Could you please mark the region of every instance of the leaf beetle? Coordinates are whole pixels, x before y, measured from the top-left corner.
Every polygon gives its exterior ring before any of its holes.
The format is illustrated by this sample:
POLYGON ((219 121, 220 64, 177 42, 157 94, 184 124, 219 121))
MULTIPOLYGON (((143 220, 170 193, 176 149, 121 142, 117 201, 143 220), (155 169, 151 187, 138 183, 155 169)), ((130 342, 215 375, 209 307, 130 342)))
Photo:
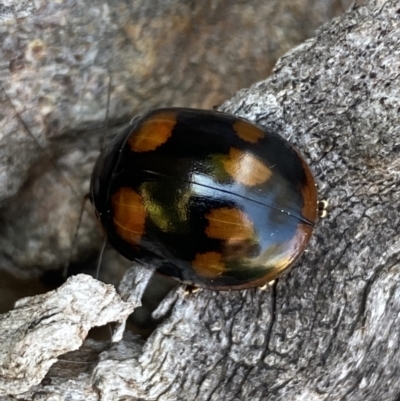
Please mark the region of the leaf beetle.
POLYGON ((318 214, 317 190, 311 170, 301 155, 286 140, 262 127, 246 120, 226 113, 184 108, 164 108, 151 111, 134 119, 128 128, 117 136, 100 154, 92 174, 90 196, 98 218, 111 245, 126 258, 154 266, 158 272, 190 285, 219 290, 234 290, 261 286, 277 277, 294 263, 303 252, 311 236, 318 214))

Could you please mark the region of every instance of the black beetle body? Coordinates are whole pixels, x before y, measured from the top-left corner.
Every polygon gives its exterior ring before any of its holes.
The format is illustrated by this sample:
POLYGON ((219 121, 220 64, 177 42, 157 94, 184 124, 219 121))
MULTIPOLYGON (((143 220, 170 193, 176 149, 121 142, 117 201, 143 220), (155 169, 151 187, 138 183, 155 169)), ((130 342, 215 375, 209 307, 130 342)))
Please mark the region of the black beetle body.
POLYGON ((307 164, 297 151, 285 140, 261 127, 238 117, 220 112, 178 108, 166 108, 151 111, 133 121, 129 128, 116 137, 100 155, 93 172, 91 184, 91 198, 101 223, 112 246, 128 259, 153 264, 159 272, 191 285, 222 290, 249 288, 262 285, 272 280, 293 264, 302 253, 310 239, 317 216, 317 193, 313 176, 307 164))

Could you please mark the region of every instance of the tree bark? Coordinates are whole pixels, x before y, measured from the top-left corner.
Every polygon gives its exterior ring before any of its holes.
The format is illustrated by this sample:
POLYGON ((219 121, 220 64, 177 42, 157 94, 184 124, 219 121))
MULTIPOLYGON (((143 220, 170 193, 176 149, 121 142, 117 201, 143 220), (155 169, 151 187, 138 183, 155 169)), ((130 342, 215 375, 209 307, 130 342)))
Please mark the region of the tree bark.
MULTIPOLYGON (((45 379, 39 383, 39 374, 17 378, 26 381, 25 388, 36 385, 24 393, 3 391, 2 401, 44 399, 98 400, 291 400, 397 400, 400 396, 398 373, 400 366, 399 318, 400 314, 399 272, 400 236, 400 131, 399 125, 400 7, 397 0, 369 0, 362 6, 355 6, 344 15, 323 26, 314 38, 293 49, 279 60, 270 78, 236 94, 221 109, 258 122, 291 140, 310 163, 318 183, 320 197, 329 200, 329 216, 318 224, 308 250, 292 270, 263 291, 259 289, 231 292, 202 291, 185 297, 181 289, 171 295, 157 313, 166 318, 145 342, 129 335, 100 354, 98 361, 81 365, 60 361, 53 365, 45 379)), ((104 345, 90 341, 72 355, 76 362, 94 355, 104 345)), ((41 361, 48 361, 66 350, 64 342, 57 352, 53 343, 42 344, 41 361)), ((117 316, 90 317, 90 325, 103 324, 108 320, 123 320, 125 313, 117 316)), ((0 367, 0 380, 12 380, 14 372, 4 362, 0 367)), ((20 313, 27 304, 37 305, 37 297, 21 303, 13 313, 20 313)), ((97 293, 104 287, 89 279, 92 292, 97 293)), ((10 345, 7 359, 12 360, 14 350, 22 350, 10 345)), ((28 363, 44 370, 37 358, 28 363)), ((117 305, 126 305, 114 295, 112 299, 117 305)), ((78 317, 85 314, 78 306, 74 311, 78 317)), ((78 286, 74 291, 81 293, 89 290, 78 286)), ((7 337, 15 338, 18 326, 7 337)), ((57 291, 63 295, 68 282, 57 291)), ((49 331, 58 329, 51 321, 49 331)), ((70 350, 76 348, 76 342, 71 342, 70 350)), ((105 299, 102 310, 109 307, 105 299)), ((66 298, 60 295, 60 306, 66 298)), ((50 312, 41 309, 42 316, 50 312)), ((45 324, 41 319, 36 326, 45 324)))

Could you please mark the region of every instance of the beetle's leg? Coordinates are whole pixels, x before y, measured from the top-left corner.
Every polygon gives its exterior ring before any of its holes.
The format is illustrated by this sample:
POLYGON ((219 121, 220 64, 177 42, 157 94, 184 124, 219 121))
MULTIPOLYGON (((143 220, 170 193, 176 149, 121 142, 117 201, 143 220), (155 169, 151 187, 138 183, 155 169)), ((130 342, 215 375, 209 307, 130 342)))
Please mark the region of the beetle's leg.
POLYGON ((318 214, 320 218, 326 218, 328 214, 328 208, 329 204, 328 200, 320 200, 318 203, 318 214))

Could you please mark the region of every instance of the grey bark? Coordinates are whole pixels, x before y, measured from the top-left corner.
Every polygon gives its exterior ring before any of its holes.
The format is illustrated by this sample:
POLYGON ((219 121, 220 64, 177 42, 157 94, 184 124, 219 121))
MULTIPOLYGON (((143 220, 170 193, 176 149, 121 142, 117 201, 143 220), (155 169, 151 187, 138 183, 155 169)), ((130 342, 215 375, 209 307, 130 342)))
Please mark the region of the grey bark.
MULTIPOLYGON (((70 278, 64 285, 57 290, 39 296, 25 298, 16 303, 14 310, 0 316, 0 337, 2 341, 2 347, 0 353, 0 394, 17 394, 26 392, 33 385, 40 383, 50 368, 57 360, 58 356, 77 349, 81 346, 89 331, 94 325, 104 325, 111 321, 119 321, 123 326, 126 319, 141 302, 124 302, 118 295, 114 286, 103 284, 86 275, 79 275, 70 278)), ((118 342, 122 337, 117 329, 117 336, 113 339, 118 342)))
MULTIPOLYGON (((329 217, 319 223, 307 252, 292 270, 264 291, 257 289, 233 292, 203 291, 186 297, 180 289, 170 305, 169 316, 144 344, 129 335, 101 353, 98 363, 85 365, 78 370, 61 361, 56 364, 42 382, 25 393, 4 396, 2 401, 43 399, 168 400, 397 400, 400 396, 399 314, 400 310, 399 276, 400 230, 400 142, 399 138, 400 86, 400 6, 396 0, 369 0, 364 6, 352 8, 342 17, 323 26, 315 37, 287 53, 278 63, 270 78, 236 94, 222 109, 258 122, 275 130, 295 144, 310 163, 319 185, 320 196, 330 201, 329 217)), ((73 356, 79 360, 79 354, 96 354, 96 344, 89 342, 73 356)), ((1 369, 0 378, 9 372, 1 369)))

